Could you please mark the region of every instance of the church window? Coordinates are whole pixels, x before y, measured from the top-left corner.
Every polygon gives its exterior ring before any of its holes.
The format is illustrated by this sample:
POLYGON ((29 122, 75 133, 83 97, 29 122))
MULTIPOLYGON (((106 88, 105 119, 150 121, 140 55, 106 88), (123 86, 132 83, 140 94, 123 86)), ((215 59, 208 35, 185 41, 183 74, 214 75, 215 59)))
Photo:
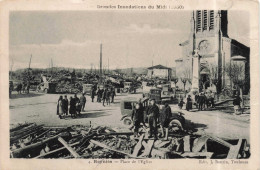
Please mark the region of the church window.
POLYGON ((210 13, 210 17, 209 28, 210 30, 214 29, 214 10, 211 10, 210 13))
POLYGON ((201 11, 197 11, 197 31, 201 31, 202 29, 202 23, 201 25, 202 19, 202 18, 201 14, 202 16, 201 11))
POLYGON ((203 10, 203 30, 207 30, 207 28, 208 22, 207 24, 208 21, 208 17, 207 19, 208 15, 207 10, 203 10))

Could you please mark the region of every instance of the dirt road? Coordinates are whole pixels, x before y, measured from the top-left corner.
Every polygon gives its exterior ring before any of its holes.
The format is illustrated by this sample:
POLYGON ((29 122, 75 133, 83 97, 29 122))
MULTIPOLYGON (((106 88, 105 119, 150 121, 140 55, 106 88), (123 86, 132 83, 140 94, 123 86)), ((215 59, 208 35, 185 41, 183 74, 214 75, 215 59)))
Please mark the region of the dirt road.
MULTIPOLYGON (((112 127, 125 127, 120 119, 121 119, 120 105, 120 101, 128 97, 134 97, 138 99, 143 95, 139 94, 125 94, 119 95, 115 97, 115 103, 105 107, 100 103, 96 102, 92 103, 90 98, 91 97, 87 96, 87 102, 85 111, 81 117, 74 119, 68 117, 64 119, 59 119, 56 113, 57 100, 60 95, 56 94, 35 94, 33 93, 28 96, 24 94, 20 95, 14 94, 12 99, 10 99, 10 124, 11 126, 18 123, 30 122, 34 122, 38 124, 44 124, 48 126, 52 126, 87 125, 91 122, 92 125, 104 125, 112 127)), ((218 111, 199 111, 189 112, 185 110, 182 110, 188 126, 192 126, 198 129, 198 133, 208 133, 213 134, 219 137, 230 138, 246 138, 249 142, 249 116, 240 116, 232 115, 218 111)), ((173 111, 179 110, 176 105, 171 105, 173 111)), ((68 95, 69 98, 72 95, 68 95)))

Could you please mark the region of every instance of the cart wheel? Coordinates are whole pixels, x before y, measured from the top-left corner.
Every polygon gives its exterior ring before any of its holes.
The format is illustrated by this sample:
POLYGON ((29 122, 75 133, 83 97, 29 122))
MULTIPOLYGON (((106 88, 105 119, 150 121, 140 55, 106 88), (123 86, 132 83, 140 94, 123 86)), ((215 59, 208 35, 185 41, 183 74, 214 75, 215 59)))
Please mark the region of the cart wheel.
POLYGON ((182 125, 180 121, 176 119, 173 119, 169 124, 169 131, 183 131, 183 129, 182 125))
POLYGON ((129 117, 125 117, 123 120, 124 125, 131 126, 132 125, 132 121, 129 117))

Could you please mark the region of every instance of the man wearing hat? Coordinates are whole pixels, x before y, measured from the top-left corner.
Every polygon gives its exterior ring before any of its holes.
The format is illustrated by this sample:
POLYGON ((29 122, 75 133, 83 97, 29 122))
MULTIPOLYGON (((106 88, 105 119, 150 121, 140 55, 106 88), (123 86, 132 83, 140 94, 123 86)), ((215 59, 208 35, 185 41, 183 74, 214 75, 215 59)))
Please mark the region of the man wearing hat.
POLYGON ((147 112, 148 122, 150 129, 150 133, 149 138, 153 137, 151 136, 154 135, 154 138, 157 139, 157 122, 159 115, 159 109, 157 105, 155 103, 155 99, 153 99, 149 102, 151 102, 151 104, 148 108, 147 112))

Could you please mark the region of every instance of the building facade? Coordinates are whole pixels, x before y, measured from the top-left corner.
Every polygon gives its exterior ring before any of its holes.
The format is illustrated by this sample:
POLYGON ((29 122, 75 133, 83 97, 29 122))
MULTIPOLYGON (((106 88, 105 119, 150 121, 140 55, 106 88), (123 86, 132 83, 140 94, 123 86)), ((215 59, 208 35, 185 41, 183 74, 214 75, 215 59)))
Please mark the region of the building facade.
POLYGON ((172 73, 172 69, 161 65, 155 65, 157 66, 153 66, 148 68, 147 77, 151 78, 155 78, 168 79, 170 78, 172 73))
MULTIPOLYGON (((192 76, 193 60, 193 56, 196 52, 199 56, 200 60, 200 66, 199 81, 202 86, 206 86, 203 88, 215 88, 216 90, 220 90, 227 86, 232 86, 232 83, 226 73, 225 69, 229 63, 234 62, 239 62, 243 64, 245 68, 245 75, 250 77, 249 72, 249 59, 250 49, 246 46, 233 39, 228 37, 228 15, 227 11, 217 10, 199 10, 195 11, 192 11, 190 23, 190 34, 188 40, 179 44, 182 48, 182 58, 175 60, 176 66, 176 77, 183 77, 185 71, 189 70, 192 76), (210 75, 212 75, 212 68, 217 68, 217 72, 218 82, 214 84, 210 79, 210 75)), ((249 79, 246 86, 250 87, 249 79)))

